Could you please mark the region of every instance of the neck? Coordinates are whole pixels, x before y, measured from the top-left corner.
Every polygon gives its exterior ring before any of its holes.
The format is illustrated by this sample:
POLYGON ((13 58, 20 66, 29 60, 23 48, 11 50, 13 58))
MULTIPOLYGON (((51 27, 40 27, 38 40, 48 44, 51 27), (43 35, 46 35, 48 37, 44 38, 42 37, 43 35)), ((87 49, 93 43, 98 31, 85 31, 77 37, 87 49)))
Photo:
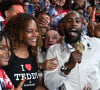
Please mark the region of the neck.
POLYGON ((76 43, 80 42, 80 40, 76 41, 77 42, 72 42, 66 39, 65 38, 65 42, 69 44, 74 47, 76 43))
POLYGON ((15 55, 21 58, 28 58, 29 56, 28 46, 27 48, 25 45, 21 45, 18 47, 16 47, 14 51, 15 55))

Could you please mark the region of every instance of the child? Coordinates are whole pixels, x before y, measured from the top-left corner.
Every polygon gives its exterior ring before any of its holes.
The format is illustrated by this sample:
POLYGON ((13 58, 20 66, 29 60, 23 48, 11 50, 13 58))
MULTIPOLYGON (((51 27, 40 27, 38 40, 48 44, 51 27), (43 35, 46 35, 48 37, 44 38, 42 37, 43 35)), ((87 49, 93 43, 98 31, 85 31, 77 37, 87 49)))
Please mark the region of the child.
MULTIPOLYGON (((11 41, 8 35, 2 31, 0 31, 0 90, 14 90, 14 86, 10 80, 6 73, 2 68, 2 66, 7 66, 11 55, 12 47, 11 41)), ((16 89, 17 90, 22 90, 22 87, 23 85, 26 80, 25 78, 24 80, 20 82, 20 83, 16 89)))
POLYGON ((11 82, 4 70, 3 71, 2 66, 7 66, 8 64, 9 59, 11 55, 11 42, 8 36, 8 35, 1 31, 0 32, 0 90, 8 90, 9 89, 13 90, 14 86, 11 82))

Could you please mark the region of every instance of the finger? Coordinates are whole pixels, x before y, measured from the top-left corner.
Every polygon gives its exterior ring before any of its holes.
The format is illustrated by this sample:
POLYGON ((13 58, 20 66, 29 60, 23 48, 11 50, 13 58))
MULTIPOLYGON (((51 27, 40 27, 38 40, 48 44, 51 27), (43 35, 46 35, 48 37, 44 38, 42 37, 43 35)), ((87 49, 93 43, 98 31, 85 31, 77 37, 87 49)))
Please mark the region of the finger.
POLYGON ((27 79, 23 79, 25 80, 22 80, 18 86, 18 87, 22 87, 25 82, 27 79))
POLYGON ((52 61, 53 60, 49 61, 49 64, 52 65, 57 65, 57 61, 56 60, 52 61))
POLYGON ((43 22, 46 24, 49 23, 49 20, 45 18, 44 18, 40 21, 43 22))
POLYGON ((85 90, 86 90, 86 86, 82 89, 85 90))
POLYGON ((74 59, 76 63, 81 63, 81 61, 82 57, 77 57, 74 59))
POLYGON ((88 87, 87 90, 91 90, 92 89, 88 87))
POLYGON ((57 66, 55 67, 50 67, 49 70, 51 70, 51 71, 57 68, 57 66))
POLYGON ((58 58, 51 58, 53 59, 49 59, 49 61, 54 61, 58 58))
POLYGON ((82 52, 80 50, 76 50, 72 53, 82 54, 82 52))

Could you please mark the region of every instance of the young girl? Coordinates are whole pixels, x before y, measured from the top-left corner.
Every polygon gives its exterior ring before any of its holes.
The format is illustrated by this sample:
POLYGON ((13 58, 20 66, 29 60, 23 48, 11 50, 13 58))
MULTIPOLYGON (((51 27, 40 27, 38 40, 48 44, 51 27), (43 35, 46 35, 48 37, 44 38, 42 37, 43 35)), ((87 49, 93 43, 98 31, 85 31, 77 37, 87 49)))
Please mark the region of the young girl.
POLYGON ((13 53, 8 66, 5 69, 7 73, 15 87, 17 87, 20 81, 25 79, 26 77, 27 81, 26 81, 23 86, 23 90, 35 90, 38 85, 39 78, 38 77, 38 67, 36 59, 36 53, 35 53, 37 49, 37 48, 40 44, 39 38, 40 36, 38 30, 38 25, 36 19, 31 15, 25 13, 21 13, 11 18, 5 27, 4 31, 9 34, 10 38, 12 39, 13 49, 13 53))
MULTIPOLYGON (((6 73, 3 69, 2 66, 7 66, 11 55, 12 47, 11 39, 9 37, 5 32, 1 31, 0 32, 0 90, 14 90, 14 86, 8 77, 6 73)), ((24 83, 26 80, 25 78, 24 80, 20 82, 20 83, 16 89, 17 90, 22 90, 22 87, 24 83)))
POLYGON ((11 82, 4 70, 3 71, 2 66, 7 66, 8 64, 9 58, 10 60, 11 52, 11 43, 9 38, 8 35, 1 31, 0 32, 0 90, 5 90, 12 89, 13 90, 14 86, 11 82))

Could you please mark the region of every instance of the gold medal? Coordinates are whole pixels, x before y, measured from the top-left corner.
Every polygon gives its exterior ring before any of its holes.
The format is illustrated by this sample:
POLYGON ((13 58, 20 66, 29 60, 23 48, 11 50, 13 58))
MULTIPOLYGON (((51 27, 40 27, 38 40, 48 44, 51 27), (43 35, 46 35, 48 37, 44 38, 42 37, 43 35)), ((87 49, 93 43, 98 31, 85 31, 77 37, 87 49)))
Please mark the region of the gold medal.
POLYGON ((75 46, 75 50, 80 50, 78 51, 83 52, 85 49, 85 47, 83 43, 81 42, 77 43, 75 46))

